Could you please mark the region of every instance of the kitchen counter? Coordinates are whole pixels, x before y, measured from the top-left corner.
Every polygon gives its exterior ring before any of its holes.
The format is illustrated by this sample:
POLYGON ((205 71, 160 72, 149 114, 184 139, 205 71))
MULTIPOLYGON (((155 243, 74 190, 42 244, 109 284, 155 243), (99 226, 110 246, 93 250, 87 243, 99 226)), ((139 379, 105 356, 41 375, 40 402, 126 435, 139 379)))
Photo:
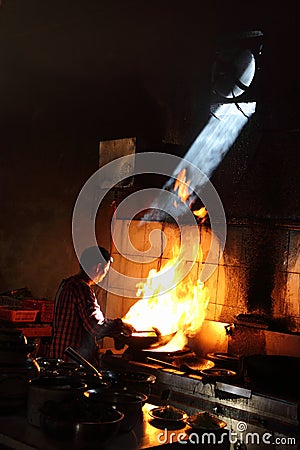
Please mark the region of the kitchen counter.
MULTIPOLYGON (((183 444, 177 441, 187 440, 187 445, 190 444, 187 432, 191 429, 183 423, 179 425, 181 428, 165 430, 164 425, 158 424, 152 419, 148 413, 150 409, 154 408, 156 405, 146 403, 143 407, 143 416, 132 431, 115 436, 115 437, 102 448, 100 442, 96 449, 105 448, 105 450, 137 450, 158 448, 160 450, 166 448, 178 448, 182 449, 183 444)), ((69 441, 65 441, 48 438, 40 429, 29 424, 25 413, 18 415, 4 416, 0 416, 0 444, 12 449, 23 450, 74 450, 74 444, 69 441)), ((222 445, 218 444, 216 448, 223 450, 230 448, 226 445, 222 445)), ((207 448, 212 449, 216 446, 210 444, 207 448)), ((191 445, 196 446, 192 442, 191 445)))

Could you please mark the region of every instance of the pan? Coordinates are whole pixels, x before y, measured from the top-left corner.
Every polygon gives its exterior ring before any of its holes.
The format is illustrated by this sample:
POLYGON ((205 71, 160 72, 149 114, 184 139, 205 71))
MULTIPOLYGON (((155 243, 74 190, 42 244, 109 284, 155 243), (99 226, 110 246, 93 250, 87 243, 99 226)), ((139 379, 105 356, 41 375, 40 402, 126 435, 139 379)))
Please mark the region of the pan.
MULTIPOLYGON (((159 330, 153 327, 153 330, 143 331, 135 331, 130 335, 126 335, 122 334, 118 339, 118 341, 134 349, 138 349, 157 348, 161 346, 165 345, 171 340, 173 336, 175 336, 176 332, 166 335, 162 335, 159 330)), ((115 341, 116 344, 116 338, 115 341)))

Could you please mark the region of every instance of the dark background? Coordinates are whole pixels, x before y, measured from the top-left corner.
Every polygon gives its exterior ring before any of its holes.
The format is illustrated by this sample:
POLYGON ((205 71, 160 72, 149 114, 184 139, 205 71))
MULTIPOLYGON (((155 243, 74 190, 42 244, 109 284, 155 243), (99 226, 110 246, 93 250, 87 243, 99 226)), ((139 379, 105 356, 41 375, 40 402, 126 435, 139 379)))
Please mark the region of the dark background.
MULTIPOLYGON (((253 1, 248 3, 215 1, 206 2, 194 1, 130 1, 2 0, 0 10, 0 132, 1 160, 0 291, 28 285, 38 295, 52 296, 61 277, 77 268, 71 237, 71 222, 74 203, 82 186, 98 167, 99 141, 133 136, 137 137, 137 151, 164 151, 183 156, 209 118, 211 70, 217 46, 224 33, 247 30, 260 30, 264 33, 263 50, 255 91, 257 99, 257 112, 213 176, 212 180, 222 200, 228 218, 277 221, 288 224, 300 222, 299 190, 299 87, 298 21, 293 2, 289 1, 268 5, 263 2, 253 1)), ((108 220, 111 211, 103 209, 103 245, 109 242, 108 220)))

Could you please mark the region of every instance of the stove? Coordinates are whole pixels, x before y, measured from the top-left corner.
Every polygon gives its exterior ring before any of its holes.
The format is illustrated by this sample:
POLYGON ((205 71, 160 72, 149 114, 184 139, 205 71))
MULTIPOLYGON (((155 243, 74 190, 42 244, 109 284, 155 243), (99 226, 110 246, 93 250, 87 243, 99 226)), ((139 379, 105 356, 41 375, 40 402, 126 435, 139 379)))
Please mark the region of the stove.
POLYGON ((234 448, 239 448, 245 439, 252 440, 246 444, 246 450, 270 449, 270 442, 264 442, 270 439, 276 443, 276 450, 289 448, 293 449, 300 448, 300 433, 299 429, 300 419, 300 403, 296 396, 279 395, 256 390, 242 378, 236 378, 232 381, 224 380, 209 382, 196 370, 190 373, 182 370, 182 362, 197 359, 196 355, 188 348, 182 351, 163 354, 151 351, 151 357, 157 361, 149 360, 148 352, 136 353, 126 349, 123 354, 115 354, 110 350, 101 356, 100 367, 112 370, 126 370, 150 373, 156 375, 156 381, 152 387, 150 401, 156 404, 163 404, 167 401, 174 406, 184 410, 190 415, 200 411, 207 411, 216 415, 227 423, 227 427, 236 438, 234 448))

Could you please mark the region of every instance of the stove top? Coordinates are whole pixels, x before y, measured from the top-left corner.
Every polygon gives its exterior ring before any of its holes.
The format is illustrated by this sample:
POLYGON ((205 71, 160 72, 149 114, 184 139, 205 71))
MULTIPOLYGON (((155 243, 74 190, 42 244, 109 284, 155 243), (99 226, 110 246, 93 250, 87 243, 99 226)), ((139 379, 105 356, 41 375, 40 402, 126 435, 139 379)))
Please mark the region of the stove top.
POLYGON ((295 396, 282 395, 275 392, 270 393, 255 389, 255 387, 248 384, 244 377, 222 381, 207 382, 197 369, 188 373, 182 370, 182 364, 188 365, 202 360, 189 349, 176 353, 170 353, 150 352, 150 357, 148 351, 139 352, 133 356, 132 351, 127 350, 122 354, 115 354, 110 350, 102 355, 100 364, 102 368, 113 370, 126 370, 150 373, 156 375, 156 381, 151 389, 151 400, 156 404, 160 404, 164 397, 164 393, 168 391, 168 402, 192 414, 198 411, 207 411, 217 415, 228 423, 232 430, 242 421, 248 425, 248 429, 255 431, 260 427, 259 432, 283 433, 288 436, 299 437, 300 405, 295 396), (157 361, 149 361, 149 357, 157 361))
POLYGON ((114 354, 112 350, 108 350, 101 356, 101 366, 104 368, 115 368, 120 369, 128 367, 130 365, 139 365, 156 370, 160 368, 176 371, 180 371, 187 374, 189 373, 201 376, 200 370, 208 369, 212 369, 215 365, 212 361, 199 357, 188 347, 174 351, 164 351, 148 349, 133 349, 129 347, 121 354, 114 354))
POLYGON ((206 370, 214 368, 214 372, 223 370, 217 364, 210 360, 198 357, 190 348, 186 347, 184 349, 173 352, 154 351, 149 349, 141 350, 127 348, 123 353, 114 354, 112 350, 108 350, 101 356, 100 365, 103 369, 144 371, 156 374, 157 371, 161 371, 178 374, 182 377, 193 377, 201 381, 203 385, 208 384, 214 384, 218 395, 229 398, 236 398, 236 396, 241 396, 245 398, 251 398, 251 392, 259 393, 267 397, 278 398, 290 401, 291 400, 300 403, 299 395, 295 391, 296 386, 283 383, 275 388, 270 385, 260 386, 242 373, 237 373, 236 376, 228 377, 205 377, 202 372, 211 372, 206 370))

